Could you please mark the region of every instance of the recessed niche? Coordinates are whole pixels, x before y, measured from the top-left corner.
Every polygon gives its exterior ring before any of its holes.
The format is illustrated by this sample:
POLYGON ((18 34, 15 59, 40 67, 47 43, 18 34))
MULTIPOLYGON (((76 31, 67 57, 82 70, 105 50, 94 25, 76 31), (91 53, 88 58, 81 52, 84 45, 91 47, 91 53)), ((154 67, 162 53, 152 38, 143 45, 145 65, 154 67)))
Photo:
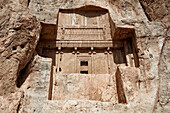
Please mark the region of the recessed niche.
MULTIPOLYGON (((53 62, 52 65, 52 72, 50 80, 52 84, 53 80, 53 76, 64 75, 68 74, 77 73, 76 76, 79 75, 84 77, 94 75, 102 75, 107 74, 111 75, 115 74, 115 70, 118 64, 125 65, 131 67, 138 67, 139 63, 137 53, 137 48, 135 38, 135 33, 133 29, 127 28, 114 28, 114 23, 111 21, 109 13, 106 9, 98 8, 90 6, 91 7, 86 7, 75 9, 59 10, 57 17, 57 21, 56 25, 45 24, 41 23, 42 27, 41 36, 38 47, 37 46, 37 51, 39 55, 44 57, 51 58, 53 62), (80 74, 88 74, 85 76, 80 74)), ((119 69, 117 69, 115 77, 116 79, 114 83, 116 88, 112 91, 117 91, 118 103, 127 103, 126 96, 123 88, 123 82, 121 79, 121 74, 119 69)), ((49 92, 50 97, 55 97, 54 100, 60 98, 57 96, 58 91, 53 90, 56 94, 56 95, 52 92, 52 85, 50 86, 50 94, 49 92)), ((90 100, 96 100, 103 101, 99 99, 101 98, 96 97, 96 92, 95 94, 91 91, 93 93, 89 99, 90 100)), ((76 92, 70 91, 74 96, 76 92)), ((70 98, 65 98, 62 96, 62 100, 70 98)), ((65 96, 69 95, 67 91, 65 96)), ((85 96, 81 98, 86 98, 85 96)), ((77 84, 74 85, 77 87, 77 84)))
POLYGON ((59 72, 63 71, 62 70, 59 66, 59 72))
POLYGON ((16 50, 18 48, 16 47, 12 47, 13 50, 16 50))
POLYGON ((88 61, 81 61, 80 64, 80 66, 88 66, 88 61))
POLYGON ((81 74, 88 74, 88 71, 80 71, 81 74))
POLYGON ((25 46, 23 45, 19 46, 23 49, 25 46))

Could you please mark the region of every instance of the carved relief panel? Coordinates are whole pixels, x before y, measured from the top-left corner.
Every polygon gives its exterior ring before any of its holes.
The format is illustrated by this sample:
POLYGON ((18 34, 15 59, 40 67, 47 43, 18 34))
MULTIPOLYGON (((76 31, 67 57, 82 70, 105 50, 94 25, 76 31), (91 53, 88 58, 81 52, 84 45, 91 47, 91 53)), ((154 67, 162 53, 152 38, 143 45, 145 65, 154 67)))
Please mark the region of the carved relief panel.
POLYGON ((100 11, 91 9, 91 10, 80 9, 78 10, 62 10, 59 12, 58 25, 58 31, 57 40, 111 40, 111 34, 109 20, 109 15, 107 11, 106 10, 102 10, 100 11))

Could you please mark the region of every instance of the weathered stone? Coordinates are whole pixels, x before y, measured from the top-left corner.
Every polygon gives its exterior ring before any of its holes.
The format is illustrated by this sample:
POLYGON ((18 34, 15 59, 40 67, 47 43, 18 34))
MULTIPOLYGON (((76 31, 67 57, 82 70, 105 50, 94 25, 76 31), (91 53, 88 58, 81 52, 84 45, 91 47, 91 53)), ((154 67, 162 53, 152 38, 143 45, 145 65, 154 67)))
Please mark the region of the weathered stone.
POLYGON ((170 22, 169 17, 170 11, 169 13, 170 8, 169 5, 169 1, 167 0, 151 0, 153 1, 147 0, 138 0, 141 2, 141 6, 142 5, 146 15, 150 21, 161 21, 167 23, 167 26, 169 26, 169 20, 170 22))
MULTIPOLYGON (((28 11, 20 10, 18 13, 18 10, 13 10, 10 4, 1 4, 2 10, 1 8, 1 12, 0 19, 1 17, 0 24, 0 71, 0 82, 1 80, 0 89, 0 96, 5 95, 17 91, 17 79, 21 70, 24 68, 31 58, 39 39, 40 28, 41 28, 39 23, 36 19, 36 17, 32 16, 28 11)), ((22 8, 19 6, 18 6, 18 7, 22 8)))
POLYGON ((18 112, 23 113, 27 112, 44 113, 48 112, 53 113, 57 112, 70 113, 90 112, 109 113, 115 112, 122 113, 134 113, 139 112, 150 113, 154 112, 163 113, 169 112, 169 59, 169 38, 170 34, 169 25, 169 7, 168 0, 154 0, 150 1, 144 0, 59 0, 49 0, 45 1, 39 0, 19 0, 15 1, 9 0, 0 0, 2 12, 0 12, 0 44, 0 75, 0 103, 0 110, 3 112, 18 112), (40 26, 39 22, 41 22, 42 29, 40 33, 40 26), (7 107, 10 102, 9 110, 7 107))

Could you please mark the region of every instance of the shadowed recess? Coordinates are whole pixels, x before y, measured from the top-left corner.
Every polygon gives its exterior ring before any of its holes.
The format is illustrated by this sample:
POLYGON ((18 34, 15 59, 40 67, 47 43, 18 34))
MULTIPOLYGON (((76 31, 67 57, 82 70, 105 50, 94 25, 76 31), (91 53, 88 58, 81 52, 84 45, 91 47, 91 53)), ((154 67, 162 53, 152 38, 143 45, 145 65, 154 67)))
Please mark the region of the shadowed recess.
POLYGON ((117 67, 117 70, 115 75, 116 77, 116 85, 117 89, 118 101, 120 103, 127 103, 126 97, 124 91, 123 82, 121 78, 121 75, 119 67, 117 67))
POLYGON ((26 80, 30 73, 31 72, 27 71, 28 65, 31 63, 29 62, 20 72, 16 81, 16 84, 18 88, 20 88, 26 80))
POLYGON ((27 4, 27 8, 29 5, 31 0, 28 0, 27 4))

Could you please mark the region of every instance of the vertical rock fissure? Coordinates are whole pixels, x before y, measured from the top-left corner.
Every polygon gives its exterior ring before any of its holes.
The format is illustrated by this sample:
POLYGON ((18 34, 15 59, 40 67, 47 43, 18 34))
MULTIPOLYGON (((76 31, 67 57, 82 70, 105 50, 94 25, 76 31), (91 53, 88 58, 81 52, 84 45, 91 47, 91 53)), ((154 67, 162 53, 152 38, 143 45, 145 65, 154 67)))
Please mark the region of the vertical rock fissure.
POLYGON ((28 0, 27 7, 29 7, 30 1, 31 0, 28 0))
POLYGON ((17 108, 17 113, 19 113, 20 107, 21 105, 20 102, 17 108))
POLYGON ((126 97, 124 92, 123 83, 122 78, 121 80, 121 75, 119 67, 117 67, 117 70, 115 75, 116 77, 116 85, 117 89, 118 101, 120 103, 127 103, 126 97))
POLYGON ((158 87, 156 96, 154 105, 153 109, 153 113, 156 113, 157 109, 157 105, 159 100, 159 96, 161 84, 161 79, 160 66, 161 59, 165 45, 165 44, 168 39, 169 38, 165 38, 162 46, 159 58, 158 69, 159 82, 159 86, 158 87))
POLYGON ((145 10, 144 6, 145 7, 139 0, 139 2, 146 16, 149 21, 152 21, 150 17, 145 10))
POLYGON ((20 98, 16 111, 16 113, 20 113, 19 112, 21 109, 21 100, 20 98))
POLYGON ((30 72, 28 72, 27 68, 29 67, 27 66, 31 63, 29 61, 28 63, 19 73, 16 81, 16 85, 19 89, 20 88, 27 78, 29 76, 30 72))

